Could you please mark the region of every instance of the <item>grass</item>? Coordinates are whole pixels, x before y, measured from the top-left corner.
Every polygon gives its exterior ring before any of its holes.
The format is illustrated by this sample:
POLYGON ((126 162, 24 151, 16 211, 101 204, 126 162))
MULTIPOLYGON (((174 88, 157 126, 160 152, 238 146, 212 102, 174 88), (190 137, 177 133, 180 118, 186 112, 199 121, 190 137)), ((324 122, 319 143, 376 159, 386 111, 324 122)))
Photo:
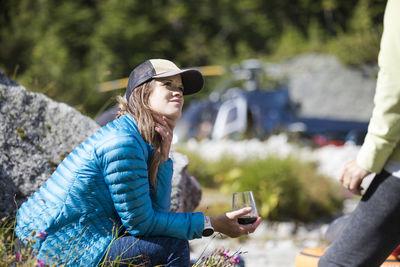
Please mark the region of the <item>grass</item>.
POLYGON ((0 220, 0 266, 8 266, 29 267, 33 266, 38 267, 45 267, 44 261, 36 258, 35 255, 38 252, 33 247, 39 238, 45 238, 45 233, 39 232, 41 233, 32 232, 30 238, 26 240, 26 246, 22 244, 22 242, 15 237, 14 231, 16 220, 12 217, 5 217, 0 220))
MULTIPOLYGON (((39 232, 41 233, 32 232, 30 238, 26 240, 26 244, 25 245, 15 236, 14 231, 16 220, 12 217, 5 217, 0 220, 0 266, 29 267, 52 267, 65 266, 65 264, 45 264, 45 261, 36 257, 37 251, 34 247, 35 243, 40 239, 44 239, 47 233, 39 232)), ((202 254, 192 266, 199 267, 209 267, 213 266, 222 267, 233 267, 240 259, 241 252, 230 253, 229 250, 221 249, 215 249, 210 253, 206 253, 205 248, 202 254)), ((142 256, 140 255, 132 259, 123 259, 118 257, 112 261, 104 261, 98 266, 118 266, 121 264, 128 264, 128 266, 135 266, 137 267, 146 266, 146 262, 135 264, 126 262, 130 260, 137 260, 142 256)))

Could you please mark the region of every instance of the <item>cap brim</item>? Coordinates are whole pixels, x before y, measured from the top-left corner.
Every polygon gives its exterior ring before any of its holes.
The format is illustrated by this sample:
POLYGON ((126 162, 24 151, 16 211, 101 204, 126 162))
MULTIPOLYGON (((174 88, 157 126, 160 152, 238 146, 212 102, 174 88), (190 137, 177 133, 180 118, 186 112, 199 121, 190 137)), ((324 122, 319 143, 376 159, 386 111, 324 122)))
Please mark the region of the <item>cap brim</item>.
POLYGON ((184 91, 183 94, 185 95, 189 95, 194 94, 200 91, 204 86, 204 80, 203 76, 200 71, 199 71, 195 69, 181 69, 183 70, 178 70, 166 72, 154 76, 151 78, 162 78, 169 77, 177 75, 181 75, 182 81, 184 87, 184 91))

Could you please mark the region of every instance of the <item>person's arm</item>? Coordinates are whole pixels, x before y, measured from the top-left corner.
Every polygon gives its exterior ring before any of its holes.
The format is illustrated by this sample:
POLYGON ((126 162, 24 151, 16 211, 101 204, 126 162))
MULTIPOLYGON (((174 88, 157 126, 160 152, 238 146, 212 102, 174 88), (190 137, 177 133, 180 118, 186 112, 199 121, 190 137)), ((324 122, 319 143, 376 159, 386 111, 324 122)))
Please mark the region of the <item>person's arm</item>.
POLYGON ((158 211, 169 212, 170 208, 171 200, 171 193, 172 185, 171 181, 173 173, 173 163, 171 159, 168 160, 159 165, 157 176, 157 183, 156 188, 152 188, 151 196, 154 209, 158 211))
POLYGON ((378 60, 380 69, 378 75, 376 91, 374 99, 374 107, 367 134, 363 144, 357 156, 357 164, 366 171, 378 173, 380 172, 395 148, 399 144, 400 136, 400 1, 396 0, 389 0, 386 7, 384 18, 384 29, 381 41, 381 46, 378 60))
POLYGON ((160 212, 155 210, 152 205, 152 201, 150 197, 147 163, 143 148, 139 141, 133 136, 126 135, 124 136, 115 136, 102 144, 96 151, 103 173, 105 181, 108 186, 111 197, 115 208, 124 226, 133 236, 169 236, 184 239, 200 238, 202 235, 204 220, 203 214, 199 212, 195 213, 176 213, 160 212))
POLYGON ((396 0, 389 0, 385 9, 384 22, 384 27, 378 61, 380 69, 378 75, 376 90, 374 100, 374 107, 370 121, 367 134, 363 144, 355 160, 348 162, 345 166, 339 178, 343 185, 356 194, 361 194, 361 182, 370 172, 380 173, 393 151, 399 146, 400 134, 400 1, 396 0))

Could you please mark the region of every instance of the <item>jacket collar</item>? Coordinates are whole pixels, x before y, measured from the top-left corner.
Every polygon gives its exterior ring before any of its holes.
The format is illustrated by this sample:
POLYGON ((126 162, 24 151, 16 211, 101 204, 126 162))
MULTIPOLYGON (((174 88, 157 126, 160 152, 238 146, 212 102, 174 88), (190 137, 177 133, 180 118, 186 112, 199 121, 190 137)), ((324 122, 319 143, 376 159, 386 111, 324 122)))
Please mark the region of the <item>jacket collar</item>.
POLYGON ((125 123, 127 123, 128 128, 132 128, 133 131, 137 133, 137 134, 140 138, 141 141, 143 141, 142 145, 144 143, 147 149, 146 151, 148 153, 145 155, 147 159, 148 163, 149 163, 150 158, 149 155, 151 155, 154 150, 153 146, 146 142, 141 135, 139 131, 137 123, 135 119, 132 115, 128 113, 129 114, 124 115, 120 117, 125 123))

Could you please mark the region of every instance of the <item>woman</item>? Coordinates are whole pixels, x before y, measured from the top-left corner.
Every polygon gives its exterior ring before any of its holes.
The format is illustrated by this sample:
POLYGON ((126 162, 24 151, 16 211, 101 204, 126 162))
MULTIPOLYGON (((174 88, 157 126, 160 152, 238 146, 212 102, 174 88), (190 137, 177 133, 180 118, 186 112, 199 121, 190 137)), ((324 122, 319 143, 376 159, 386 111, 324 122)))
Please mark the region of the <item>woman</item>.
POLYGON ((261 219, 250 225, 239 225, 236 219, 250 212, 248 208, 210 218, 199 212, 193 213, 169 213, 172 171, 172 160, 168 158, 175 122, 182 114, 183 96, 195 93, 201 90, 204 82, 201 73, 193 69, 180 70, 172 61, 160 59, 146 60, 131 72, 126 91, 126 99, 120 98, 120 107, 119 118, 103 127, 79 146, 61 163, 48 181, 26 202, 20 208, 17 215, 16 235, 22 240, 29 239, 33 230, 40 235, 34 246, 39 250, 38 258, 51 262, 65 263, 69 265, 95 266, 99 264, 127 263, 174 266, 189 266, 188 240, 209 235, 215 230, 231 237, 236 237, 253 232, 260 223, 261 219))

